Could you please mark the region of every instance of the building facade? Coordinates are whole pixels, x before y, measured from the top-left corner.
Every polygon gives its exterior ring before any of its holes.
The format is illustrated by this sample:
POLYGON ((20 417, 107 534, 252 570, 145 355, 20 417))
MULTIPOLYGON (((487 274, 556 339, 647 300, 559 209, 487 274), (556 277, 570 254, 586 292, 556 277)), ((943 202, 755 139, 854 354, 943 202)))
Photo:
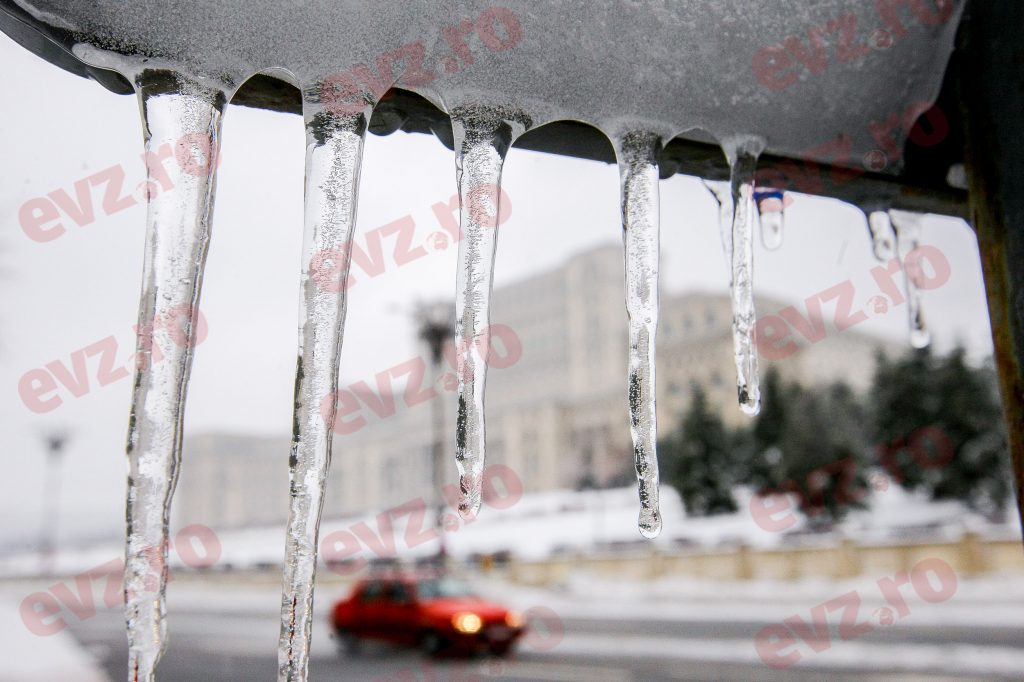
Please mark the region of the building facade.
MULTIPOLYGON (((528 492, 607 485, 632 477, 632 452, 626 396, 628 336, 624 306, 624 278, 621 245, 607 245, 573 256, 563 266, 493 291, 492 322, 504 326, 495 352, 503 360, 489 369, 487 392, 487 463, 508 465, 528 492)), ((439 397, 409 407, 396 398, 394 414, 368 423, 353 433, 335 435, 333 461, 324 513, 328 518, 399 505, 420 497, 431 505, 438 501, 431 480, 432 409, 444 410, 444 481, 456 483, 452 429, 455 423, 454 374, 445 362, 439 374, 430 378, 439 397)), ((177 509, 180 521, 223 528, 284 522, 287 512, 289 438, 270 439, 206 434, 186 441, 177 509)), ((663 433, 674 428, 687 408, 692 384, 700 384, 728 424, 738 425, 747 420, 737 407, 731 331, 731 308, 728 294, 694 292, 662 297, 659 325, 657 379, 659 424, 663 433)), ((761 360, 762 370, 774 363, 785 378, 812 385, 841 379, 861 391, 870 385, 876 351, 894 352, 891 344, 849 330, 803 346, 786 358, 773 363, 761 360)), ((786 304, 758 298, 758 312, 775 312, 786 304)))

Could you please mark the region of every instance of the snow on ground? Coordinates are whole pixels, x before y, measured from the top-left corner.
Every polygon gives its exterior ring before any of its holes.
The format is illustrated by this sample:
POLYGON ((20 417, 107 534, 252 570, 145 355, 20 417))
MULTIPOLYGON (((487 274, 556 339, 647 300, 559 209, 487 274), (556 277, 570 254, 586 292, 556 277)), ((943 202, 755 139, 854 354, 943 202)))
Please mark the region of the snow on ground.
MULTIPOLYGON (((877 621, 881 615, 877 610, 889 606, 877 581, 888 576, 866 576, 845 580, 814 579, 791 582, 759 580, 732 582, 672 578, 646 582, 602 579, 580 572, 561 584, 548 589, 512 585, 498 580, 476 579, 481 591, 523 609, 542 604, 564 617, 581 618, 653 619, 667 621, 697 620, 730 622, 743 621, 778 622, 796 614, 808 619, 812 607, 853 591, 861 598, 859 620, 870 617, 877 621)), ((959 580, 952 595, 943 601, 929 602, 921 598, 910 583, 899 589, 909 613, 898 622, 922 626, 954 623, 979 627, 1018 627, 1024 607, 1024 576, 989 576, 981 578, 959 580)))
POLYGON ((25 595, 17 591, 6 590, 0 594, 0 682, 52 682, 60 680, 73 680, 77 682, 109 682, 108 678, 89 654, 82 650, 71 634, 65 630, 49 635, 43 636, 33 633, 25 626, 20 613, 20 604, 25 595))
MULTIPOLYGON (((1015 513, 1008 513, 1006 524, 994 524, 957 502, 933 502, 894 485, 872 495, 868 509, 854 511, 829 534, 808 535, 805 518, 793 509, 772 512, 771 519, 792 518, 793 524, 782 533, 767 529, 765 513, 752 512, 752 495, 749 490, 736 489, 739 512, 706 518, 688 518, 674 489, 664 486, 661 493, 664 533, 654 541, 643 540, 636 528, 638 503, 634 487, 597 491, 553 491, 526 495, 498 508, 485 505, 478 518, 468 522, 453 516, 444 537, 448 552, 456 557, 504 551, 524 560, 595 550, 669 550, 675 547, 706 548, 727 547, 742 543, 754 548, 772 548, 796 543, 833 542, 844 536, 861 543, 897 543, 912 540, 954 540, 967 530, 989 537, 1021 538, 1020 526, 1015 513)), ((430 530, 429 520, 412 522, 409 513, 385 511, 341 519, 326 519, 321 526, 321 538, 339 553, 348 541, 359 548, 348 558, 360 560, 391 556, 411 558, 436 553, 438 540, 417 540, 430 530)), ((219 548, 218 565, 240 568, 281 564, 285 528, 277 526, 215 532, 219 548)), ((81 549, 67 549, 56 557, 56 574, 69 575, 123 557, 123 547, 116 541, 81 549)), ((0 558, 0 575, 31 575, 37 571, 40 559, 33 554, 0 558)), ((183 565, 182 558, 172 546, 171 565, 183 565)), ((191 556, 202 556, 201 547, 191 556)))
MULTIPOLYGON (((844 580, 814 579, 791 582, 760 580, 733 582, 675 578, 650 581, 599 578, 581 571, 562 583, 548 588, 530 587, 507 582, 498 575, 466 574, 481 594, 506 602, 522 610, 541 605, 551 608, 564 617, 630 619, 743 621, 775 622, 854 590, 861 598, 865 616, 887 603, 876 581, 886 576, 865 576, 844 580)), ((909 612, 904 621, 924 626, 954 622, 981 627, 1017 626, 1024 611, 1024 576, 990 576, 958 580, 954 594, 933 604, 921 598, 910 583, 900 588, 909 612)), ((197 576, 172 582, 167 593, 171 610, 212 610, 225 613, 277 612, 281 585, 274 575, 250 579, 240 576, 230 584, 197 576)), ((348 583, 321 582, 316 589, 327 601, 346 595, 350 588, 348 583)))
MULTIPOLYGON (((899 672, 940 672, 969 679, 979 675, 996 675, 1016 678, 1024 665, 1024 652, 1008 647, 932 644, 906 644, 889 647, 854 641, 843 641, 840 646, 834 646, 807 657, 809 662, 819 668, 839 668, 882 672, 889 676, 899 672)), ((757 650, 747 641, 642 636, 598 635, 581 636, 568 634, 557 644, 560 655, 572 655, 600 659, 625 650, 635 657, 644 658, 744 663, 755 666, 763 664, 757 650)))

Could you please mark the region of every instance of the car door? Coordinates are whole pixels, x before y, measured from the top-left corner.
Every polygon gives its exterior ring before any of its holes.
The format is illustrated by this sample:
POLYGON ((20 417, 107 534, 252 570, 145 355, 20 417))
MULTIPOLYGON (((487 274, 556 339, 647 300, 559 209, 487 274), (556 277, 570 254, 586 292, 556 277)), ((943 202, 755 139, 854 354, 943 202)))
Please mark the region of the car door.
POLYGON ((387 584, 384 592, 383 625, 387 631, 387 639, 404 644, 415 644, 417 637, 417 630, 416 607, 413 590, 405 583, 401 581, 395 581, 387 584))
POLYGON ((384 636, 384 600, 385 584, 377 579, 366 583, 356 597, 354 607, 355 615, 354 622, 351 629, 353 634, 363 637, 370 637, 379 638, 384 636))

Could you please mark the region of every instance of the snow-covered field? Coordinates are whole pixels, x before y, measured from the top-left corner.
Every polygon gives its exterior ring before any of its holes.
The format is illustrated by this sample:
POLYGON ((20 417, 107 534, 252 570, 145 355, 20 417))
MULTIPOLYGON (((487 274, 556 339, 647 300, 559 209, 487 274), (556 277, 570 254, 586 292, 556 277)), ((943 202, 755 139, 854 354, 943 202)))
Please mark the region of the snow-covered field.
POLYGON ((107 682, 108 678, 89 654, 82 649, 72 635, 65 630, 43 638, 31 632, 22 623, 19 607, 25 595, 12 586, 5 586, 0 593, 0 682, 52 682, 60 680, 73 680, 77 682, 107 682))
MULTIPOLYGON (((634 487, 599 491, 556 491, 526 495, 503 509, 484 507, 478 518, 470 523, 451 515, 443 535, 448 552, 456 557, 503 551, 523 559, 536 559, 558 554, 615 548, 667 550, 677 546, 714 548, 742 543, 754 548, 770 548, 805 541, 806 520, 796 511, 782 511, 793 516, 794 524, 784 532, 767 531, 764 516, 751 511, 751 493, 738 489, 739 512, 707 518, 688 518, 675 491, 665 485, 662 491, 663 534, 653 541, 644 540, 636 529, 638 505, 634 487)), ((895 485, 882 492, 874 492, 867 509, 852 512, 823 542, 845 537, 863 544, 905 542, 909 540, 956 540, 967 530, 985 537, 1021 538, 1021 531, 1015 513, 1008 513, 1006 524, 993 524, 956 502, 932 503, 895 485)), ((436 553, 438 539, 425 539, 430 531, 429 521, 416 520, 409 514, 386 510, 357 517, 324 520, 321 529, 322 555, 364 560, 390 556, 411 558, 436 553), (348 542, 350 554, 340 554, 348 542)), ((171 546, 171 565, 194 565, 209 558, 222 567, 276 566, 281 563, 284 544, 284 526, 222 531, 214 528, 205 540, 194 539, 191 553, 171 546)), ((120 558, 124 552, 119 543, 111 542, 89 547, 64 549, 56 558, 56 574, 70 575, 120 558)), ((38 570, 39 558, 32 554, 0 558, 0 575, 31 575, 38 570)))

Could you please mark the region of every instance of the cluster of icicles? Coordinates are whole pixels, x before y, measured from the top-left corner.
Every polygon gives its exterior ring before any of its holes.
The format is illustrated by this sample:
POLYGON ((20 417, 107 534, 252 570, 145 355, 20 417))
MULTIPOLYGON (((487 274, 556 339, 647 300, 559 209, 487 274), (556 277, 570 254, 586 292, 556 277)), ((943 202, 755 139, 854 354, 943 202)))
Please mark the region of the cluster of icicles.
MULTIPOLYGON (((315 253, 350 254, 363 143, 371 110, 341 115, 325 109, 316 92, 303 92, 303 110, 307 139, 301 311, 290 469, 290 505, 284 569, 278 679, 305 680, 308 671, 319 522, 331 453, 333 414, 324 417, 320 399, 336 390, 346 306, 346 288, 330 291, 316 285, 310 271, 315 253)), ((185 398, 194 344, 171 345, 167 362, 149 363, 154 331, 140 334, 129 434, 128 529, 125 586, 131 681, 151 680, 165 644, 166 555, 169 509, 180 456, 185 398)), ((152 194, 148 206, 146 252, 138 329, 154 330, 154 321, 187 307, 191 312, 185 335, 192 338, 209 238, 222 114, 228 101, 222 91, 147 72, 137 78, 147 153, 170 139, 188 147, 177 152, 207 157, 204 173, 173 168, 176 192, 152 194)), ((485 446, 484 401, 487 345, 472 342, 487 330, 498 220, 479 207, 478 186, 499 187, 503 161, 514 140, 530 126, 528 120, 489 106, 455 108, 452 112, 461 225, 456 305, 456 329, 459 377, 456 452, 465 516, 478 512, 485 446)), ((652 539, 660 532, 655 395, 655 338, 658 316, 659 214, 658 156, 665 141, 652 132, 627 131, 613 140, 620 170, 629 342, 628 402, 640 501, 639 532, 652 539)), ((745 413, 757 414, 760 402, 754 344, 753 235, 759 222, 765 246, 773 249, 781 243, 783 226, 781 192, 755 188, 755 165, 765 143, 754 137, 722 141, 731 170, 730 183, 708 183, 720 203, 723 245, 730 264, 738 402, 745 413)), ((915 216, 880 210, 871 213, 869 223, 876 255, 883 259, 916 246, 920 226, 915 216)), ((907 278, 915 345, 928 340, 911 276, 907 278)), ((340 264, 344 281, 348 262, 340 264)))

